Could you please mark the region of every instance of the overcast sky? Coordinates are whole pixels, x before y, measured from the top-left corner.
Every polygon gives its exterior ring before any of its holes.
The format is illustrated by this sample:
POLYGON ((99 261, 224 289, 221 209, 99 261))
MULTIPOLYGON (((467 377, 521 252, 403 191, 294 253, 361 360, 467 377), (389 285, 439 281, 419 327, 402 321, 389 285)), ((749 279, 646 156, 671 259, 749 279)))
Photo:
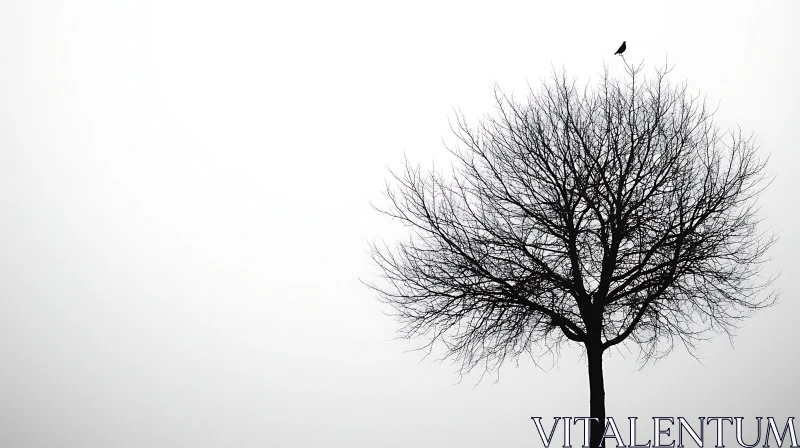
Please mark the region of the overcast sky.
POLYGON ((530 416, 579 416, 588 414, 588 378, 578 350, 566 351, 558 365, 546 372, 524 362, 478 384, 476 375, 457 384, 456 366, 405 352, 414 346, 393 340, 396 325, 361 282, 375 273, 367 253, 368 240, 400 238, 404 231, 371 209, 369 201, 380 203, 387 166, 398 167, 405 155, 424 164, 443 159, 454 106, 471 116, 490 111, 492 84, 520 94, 561 66, 582 80, 597 76, 606 62, 616 74, 622 61, 612 53, 626 39, 628 60, 648 65, 677 64, 670 80, 685 81, 719 107, 719 124, 756 132, 776 180, 761 199, 767 224, 781 234, 766 271, 780 273, 781 303, 745 323, 732 347, 724 336, 700 347, 703 366, 682 351, 638 372, 635 357, 613 354, 605 360, 607 408, 610 416, 795 416, 798 412, 798 230, 800 87, 800 2, 482 2, 327 2, 4 0, 0 10, 0 447, 524 447, 541 446, 530 416))

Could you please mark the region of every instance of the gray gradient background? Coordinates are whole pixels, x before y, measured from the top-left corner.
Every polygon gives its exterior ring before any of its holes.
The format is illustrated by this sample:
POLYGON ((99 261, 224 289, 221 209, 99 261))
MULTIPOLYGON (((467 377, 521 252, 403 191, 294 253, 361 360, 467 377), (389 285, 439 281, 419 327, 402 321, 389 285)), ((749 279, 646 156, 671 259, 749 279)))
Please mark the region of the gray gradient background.
POLYGON ((404 352, 409 344, 393 340, 395 325, 359 281, 374 272, 366 253, 367 239, 399 237, 404 232, 369 209, 369 200, 379 201, 387 165, 398 166, 405 150, 412 161, 442 161, 453 105, 472 116, 490 109, 492 82, 519 93, 562 65, 583 80, 600 73, 604 58, 619 75, 621 61, 611 54, 626 39, 628 60, 653 64, 676 63, 673 77, 708 95, 722 125, 756 131, 777 180, 762 198, 763 211, 781 238, 767 272, 781 272, 782 303, 747 322, 731 346, 723 336, 701 346, 702 366, 682 350, 638 373, 634 357, 612 353, 606 360, 607 408, 614 418, 662 416, 795 416, 798 412, 798 231, 798 124, 800 120, 800 2, 512 2, 386 2, 2 1, 0 10, 0 447, 541 447, 530 416, 579 416, 588 413, 588 379, 578 350, 569 350, 549 372, 511 364, 476 387, 476 374, 456 385, 455 366, 404 352))

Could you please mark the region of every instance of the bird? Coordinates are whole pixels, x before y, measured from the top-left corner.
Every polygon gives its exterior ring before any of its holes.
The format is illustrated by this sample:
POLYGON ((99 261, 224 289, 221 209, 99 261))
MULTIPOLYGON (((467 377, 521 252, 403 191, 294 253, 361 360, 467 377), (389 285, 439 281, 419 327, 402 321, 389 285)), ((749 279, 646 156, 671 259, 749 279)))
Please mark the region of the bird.
POLYGON ((622 44, 616 52, 615 55, 619 54, 621 55, 626 49, 626 43, 624 40, 622 44))

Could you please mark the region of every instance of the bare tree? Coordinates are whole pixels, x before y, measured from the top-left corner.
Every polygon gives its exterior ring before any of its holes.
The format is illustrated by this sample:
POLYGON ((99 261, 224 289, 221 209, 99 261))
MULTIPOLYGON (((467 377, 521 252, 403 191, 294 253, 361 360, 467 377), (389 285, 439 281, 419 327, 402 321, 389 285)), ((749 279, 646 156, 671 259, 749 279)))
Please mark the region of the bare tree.
POLYGON ((605 419, 603 352, 622 343, 639 347, 644 362, 665 355, 680 342, 692 353, 697 342, 716 332, 731 335, 738 322, 776 301, 776 293, 763 293, 773 280, 759 275, 766 251, 775 239, 760 230, 755 200, 766 185, 765 162, 757 159, 754 138, 737 131, 721 133, 702 99, 688 94, 686 84, 670 85, 666 67, 648 78, 640 67, 627 66, 625 78, 614 79, 606 68, 599 83, 581 88, 558 73, 521 103, 495 90, 497 111, 471 127, 460 112, 453 130, 459 143, 448 150, 457 158, 450 177, 407 164, 386 188, 390 206, 380 211, 407 224, 411 230, 409 239, 394 246, 371 244, 372 254, 381 272, 381 285, 369 283, 382 300, 392 305, 402 325, 401 337, 428 336, 430 345, 442 341, 448 357, 461 362, 462 373, 482 364, 487 369, 496 369, 507 359, 527 354, 534 358, 573 342, 585 349, 589 378, 591 425, 591 447, 602 445, 605 419))

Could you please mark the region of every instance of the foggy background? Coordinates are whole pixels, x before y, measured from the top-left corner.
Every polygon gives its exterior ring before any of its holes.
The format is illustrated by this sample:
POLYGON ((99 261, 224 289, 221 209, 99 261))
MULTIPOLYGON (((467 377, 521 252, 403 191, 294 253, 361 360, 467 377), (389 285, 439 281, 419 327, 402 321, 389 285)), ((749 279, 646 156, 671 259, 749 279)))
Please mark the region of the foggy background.
MULTIPOLYGON (((776 180, 761 198, 762 212, 780 237, 765 273, 783 273, 775 285, 783 292, 778 305, 745 322, 732 348, 724 336, 700 347, 703 366, 681 350, 639 372, 634 356, 608 352, 605 358, 607 410, 627 436, 627 416, 638 416, 647 441, 654 416, 745 416, 745 436, 753 435, 753 416, 784 418, 798 414, 798 219, 800 91, 799 2, 456 2, 34 1, 0 2, 0 447, 541 447, 531 416, 542 416, 548 430, 554 416, 588 415, 588 377, 578 349, 570 350, 546 373, 527 362, 506 364, 499 377, 472 375, 457 385, 456 366, 406 351, 425 341, 393 341, 396 325, 359 279, 374 279, 367 241, 404 237, 405 231, 370 208, 369 201, 381 204, 387 166, 399 168, 404 154, 425 166, 444 160, 454 106, 471 118, 492 110, 492 83, 518 96, 561 67, 584 82, 598 77, 605 61, 614 75, 622 74, 622 60, 612 54, 626 39, 628 61, 652 67, 676 63, 671 82, 688 80, 691 91, 705 93, 722 127, 755 131, 776 180)), ((714 444, 711 425, 705 443, 714 444)))

